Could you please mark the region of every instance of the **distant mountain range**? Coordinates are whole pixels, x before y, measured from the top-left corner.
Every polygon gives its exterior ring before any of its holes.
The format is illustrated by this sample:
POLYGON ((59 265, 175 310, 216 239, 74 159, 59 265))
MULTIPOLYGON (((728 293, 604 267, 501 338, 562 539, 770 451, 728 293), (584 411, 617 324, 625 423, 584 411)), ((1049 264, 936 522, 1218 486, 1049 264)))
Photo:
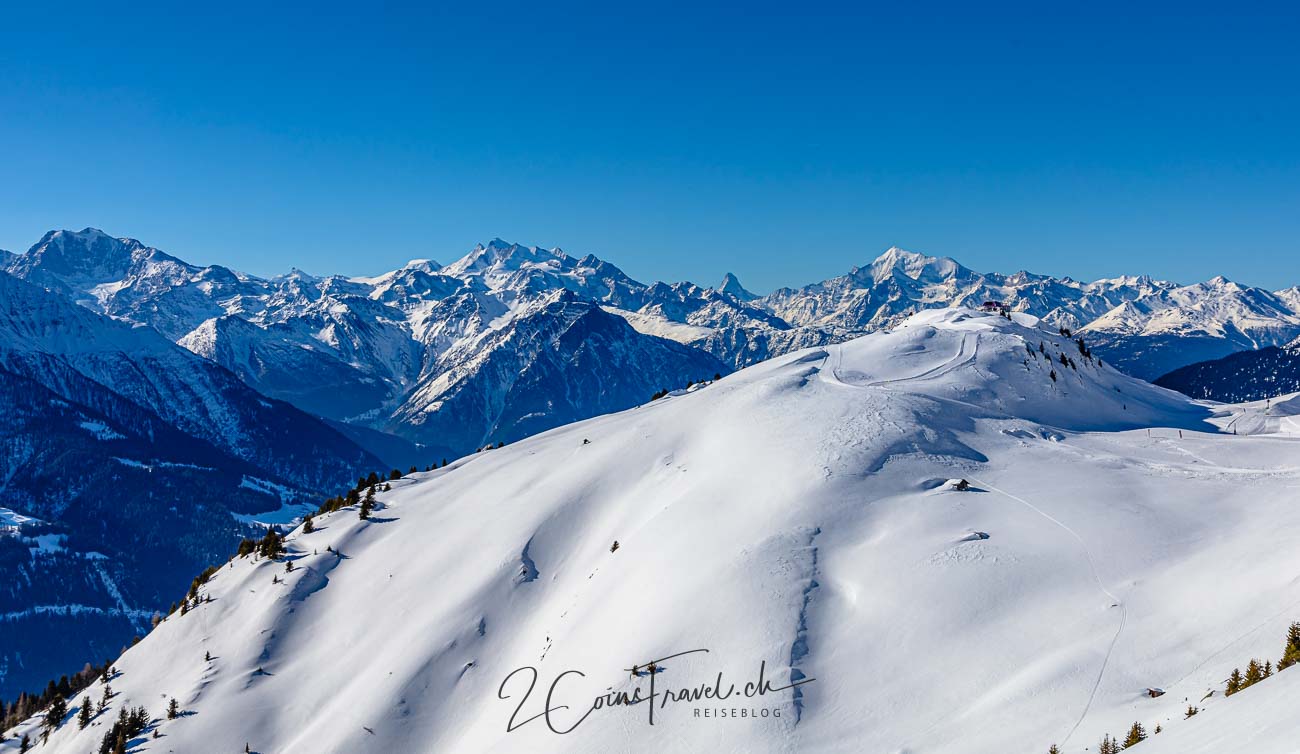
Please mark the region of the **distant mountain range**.
POLYGON ((976 273, 949 259, 890 249, 869 264, 820 283, 756 295, 729 273, 717 287, 633 280, 608 261, 495 239, 447 265, 421 259, 375 277, 314 276, 298 270, 271 279, 190 263, 137 241, 89 229, 50 231, 25 254, 0 253, 0 474, 5 492, 0 515, 28 517, 15 552, 0 556, 0 671, 0 696, 117 648, 152 610, 166 606, 199 567, 223 558, 252 520, 291 520, 301 504, 341 490, 363 472, 431 463, 643 403, 659 390, 679 388, 801 348, 825 345, 891 326, 922 309, 996 301, 1080 334, 1105 362, 1145 380, 1198 361, 1287 343, 1300 336, 1300 289, 1267 292, 1220 279, 1184 286, 1137 276, 1083 282, 1032 274, 976 273))
POLYGON ((741 367, 799 348, 825 344, 888 326, 921 309, 997 301, 1084 334, 1102 356, 1132 375, 1150 380, 1185 364, 1290 341, 1300 335, 1300 288, 1274 292, 1238 285, 1222 278, 1185 286, 1137 275, 1085 283, 1022 272, 1007 275, 974 272, 949 259, 890 249, 870 264, 831 280, 757 297, 729 273, 715 289, 682 282, 642 284, 592 254, 577 259, 562 252, 493 240, 446 266, 422 259, 373 278, 315 277, 298 270, 267 280, 217 266, 199 267, 136 241, 87 230, 50 232, 26 254, 9 257, 7 271, 112 317, 155 329, 168 339, 231 370, 253 388, 326 418, 382 431, 428 447, 428 454, 457 453, 644 400, 649 392, 741 367), (535 345, 565 335, 571 343, 581 341, 584 327, 606 327, 601 343, 627 353, 628 365, 644 357, 660 365, 597 394, 583 394, 563 380, 597 378, 604 359, 589 358, 584 364, 535 345), (625 328, 594 313, 595 307, 626 322, 625 328), (528 373, 533 368, 558 372, 545 381, 528 373), (555 395, 566 395, 564 405, 546 406, 555 395), (525 422, 515 406, 533 406, 525 422), (455 420, 434 418, 445 407, 455 420))

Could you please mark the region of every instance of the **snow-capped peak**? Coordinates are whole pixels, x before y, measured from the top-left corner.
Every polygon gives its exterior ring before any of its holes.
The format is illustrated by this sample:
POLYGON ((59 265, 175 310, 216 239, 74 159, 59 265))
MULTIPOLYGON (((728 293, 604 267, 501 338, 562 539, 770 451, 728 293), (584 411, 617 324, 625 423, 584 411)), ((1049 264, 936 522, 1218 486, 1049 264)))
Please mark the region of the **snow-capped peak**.
POLYGON ((477 245, 468 254, 452 263, 442 270, 447 274, 453 276, 479 275, 489 272, 518 270, 525 266, 559 262, 569 259, 561 249, 548 249, 536 246, 525 246, 496 238, 485 245, 481 244, 477 245))
POLYGON ((954 260, 944 257, 933 257, 895 247, 892 247, 875 259, 870 266, 871 276, 876 283, 882 282, 896 274, 901 274, 911 279, 926 282, 933 282, 950 277, 962 268, 954 260))
POLYGON ((727 294, 741 301, 750 301, 760 298, 746 289, 732 272, 727 272, 717 289, 719 292, 727 294))
POLYGON ((442 266, 437 262, 431 259, 424 258, 410 259, 403 265, 402 269, 412 269, 427 272, 434 272, 441 269, 442 266))

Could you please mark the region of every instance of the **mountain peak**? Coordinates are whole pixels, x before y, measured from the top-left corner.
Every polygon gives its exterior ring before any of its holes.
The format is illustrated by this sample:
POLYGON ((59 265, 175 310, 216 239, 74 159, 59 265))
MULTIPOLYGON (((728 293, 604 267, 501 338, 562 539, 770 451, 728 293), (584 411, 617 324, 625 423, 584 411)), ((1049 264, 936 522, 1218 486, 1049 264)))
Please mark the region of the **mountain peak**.
POLYGON ((911 279, 931 282, 952 277, 961 267, 953 260, 946 257, 932 257, 893 246, 875 259, 870 266, 872 277, 877 283, 881 282, 896 274, 901 274, 911 279))
POLYGON ((902 264, 906 264, 929 260, 934 258, 915 252, 909 251, 896 246, 892 246, 877 257, 873 262, 873 266, 879 265, 896 266, 902 264))
POLYGON ((539 264, 557 260, 567 259, 567 255, 558 248, 552 249, 536 246, 525 246, 495 238, 486 244, 478 244, 468 254, 445 268, 449 275, 481 273, 493 269, 517 270, 528 264, 539 264))
POLYGON ((408 270, 417 270, 431 273, 441 269, 441 265, 432 259, 422 258, 408 260, 401 269, 408 270))
POLYGON ((744 287, 733 273, 727 272, 717 289, 719 292, 727 294, 741 301, 750 301, 759 298, 759 297, 746 289, 744 287))
POLYGON ((80 231, 62 229, 49 231, 23 255, 11 261, 11 270, 20 276, 39 280, 46 287, 59 287, 72 281, 98 283, 120 279, 128 270, 135 254, 150 250, 137 240, 128 238, 115 238, 96 228, 88 227, 80 231))

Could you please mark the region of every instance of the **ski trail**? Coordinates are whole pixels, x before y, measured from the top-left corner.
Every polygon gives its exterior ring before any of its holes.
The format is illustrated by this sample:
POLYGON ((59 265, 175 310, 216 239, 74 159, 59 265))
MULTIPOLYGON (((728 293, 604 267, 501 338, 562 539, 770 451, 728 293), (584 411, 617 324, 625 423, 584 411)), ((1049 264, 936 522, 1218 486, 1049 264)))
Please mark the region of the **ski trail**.
POLYGON ((1092 705, 1120 635, 1126 623, 1126 607, 1114 593, 1107 589, 1100 577, 1093 555, 1085 540, 1071 528, 1026 500, 1011 494, 972 476, 972 481, 994 492, 1021 503, 1068 533, 1081 545, 1088 561, 1092 576, 1099 589, 1120 607, 1121 618, 1115 633, 1110 642, 1086 703, 1079 717, 1061 743, 1067 743, 1086 717, 1092 705))
POLYGON ((1170 689, 1176 687, 1211 661, 1216 658, 1248 637, 1256 633, 1274 621, 1294 611, 1296 607, 1300 605, 1300 600, 1297 600, 1231 640, 1214 652, 1207 656, 1203 660, 1182 676, 1169 685, 1170 689))
POLYGON ((853 388, 881 387, 896 383, 928 379, 944 375, 962 366, 974 363, 978 354, 978 336, 968 333, 963 333, 957 352, 945 361, 915 374, 902 377, 871 381, 860 384, 845 381, 840 377, 839 370, 842 363, 843 349, 841 345, 830 348, 819 370, 819 375, 823 381, 844 387, 853 388), (833 357, 835 364, 830 364, 833 357))
POLYGON ((944 362, 914 375, 875 381, 867 384, 873 386, 881 386, 893 383, 927 379, 944 375, 960 367, 974 362, 978 352, 978 337, 970 333, 963 333, 957 353, 944 362), (970 355, 966 354, 968 345, 974 338, 974 344, 970 349, 970 355))

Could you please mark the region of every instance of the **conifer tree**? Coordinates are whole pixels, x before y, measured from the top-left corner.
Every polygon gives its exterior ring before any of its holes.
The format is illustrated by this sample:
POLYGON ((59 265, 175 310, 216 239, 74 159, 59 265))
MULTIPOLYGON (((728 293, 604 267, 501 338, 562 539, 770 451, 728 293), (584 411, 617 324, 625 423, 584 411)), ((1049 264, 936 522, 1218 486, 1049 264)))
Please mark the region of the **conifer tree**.
POLYGON ((1248 665, 1244 678, 1244 682, 1241 688, 1246 688, 1259 682, 1263 677, 1263 668, 1257 659, 1251 659, 1248 665))
POLYGON ((1240 670, 1235 667, 1227 680, 1226 685, 1225 696, 1230 696, 1240 691, 1243 687, 1243 678, 1240 670))
POLYGON ((52 730, 58 728, 62 723, 63 718, 67 712, 67 704, 65 699, 61 696, 56 696, 47 709, 43 722, 44 727, 48 730, 52 730))
POLYGON ((268 525, 266 533, 259 544, 259 553, 270 560, 280 556, 284 553, 283 537, 273 525, 268 525))
POLYGON ((1059 747, 1054 744, 1048 749, 1048 754, 1061 754, 1059 747))
POLYGON ((1098 750, 1098 754, 1118 754, 1120 750, 1118 743, 1107 734, 1106 734, 1099 745, 1098 750))
POLYGON ((169 702, 167 710, 167 719, 176 719, 179 715, 179 706, 176 698, 172 697, 169 702))
POLYGON ((20 754, 24 754, 29 751, 31 747, 31 743, 29 735, 25 734, 21 740, 19 750, 20 754))
POLYGON ((1185 719, 1187 719, 1198 714, 1199 710, 1197 707, 1189 705, 1185 713, 1185 719))
POLYGON ((1147 735, 1145 730, 1139 722, 1135 722, 1128 733, 1123 744, 1123 748, 1129 748, 1146 739, 1147 735))
POLYGON ((92 719, 91 704, 89 696, 82 698, 77 719, 79 729, 83 730, 88 726, 92 719))
POLYGON ((1300 662, 1300 622, 1295 622, 1290 625, 1287 634, 1286 645, 1284 651, 1284 655, 1277 665, 1277 670, 1282 670, 1292 666, 1300 662))

